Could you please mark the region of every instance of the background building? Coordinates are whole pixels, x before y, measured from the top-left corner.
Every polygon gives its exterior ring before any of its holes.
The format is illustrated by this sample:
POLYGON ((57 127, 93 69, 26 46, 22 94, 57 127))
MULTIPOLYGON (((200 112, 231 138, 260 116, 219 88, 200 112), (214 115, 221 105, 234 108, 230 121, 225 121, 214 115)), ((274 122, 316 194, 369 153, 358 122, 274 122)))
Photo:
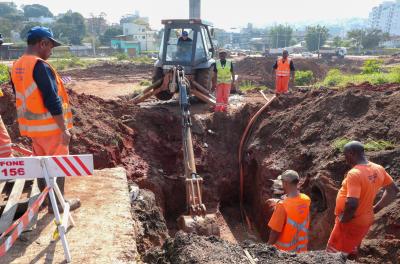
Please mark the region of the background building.
POLYGON ((388 33, 391 35, 400 36, 400 0, 395 2, 385 2, 376 7, 373 8, 369 15, 369 27, 379 29, 386 33, 388 33))

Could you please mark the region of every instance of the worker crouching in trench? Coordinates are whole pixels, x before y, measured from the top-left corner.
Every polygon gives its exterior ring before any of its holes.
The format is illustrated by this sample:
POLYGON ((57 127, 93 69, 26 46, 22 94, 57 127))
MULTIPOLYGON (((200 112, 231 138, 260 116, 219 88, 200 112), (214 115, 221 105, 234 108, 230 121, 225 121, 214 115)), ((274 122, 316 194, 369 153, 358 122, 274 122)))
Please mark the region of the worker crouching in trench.
POLYGON ((299 174, 295 171, 291 170, 287 170, 275 180, 273 186, 275 194, 285 194, 279 199, 269 199, 267 203, 269 207, 275 207, 274 211, 268 225, 271 230, 269 235, 268 244, 273 245, 280 250, 299 253, 307 251, 309 226, 310 220, 309 216, 311 200, 308 196, 300 192, 298 187, 300 180, 299 174))

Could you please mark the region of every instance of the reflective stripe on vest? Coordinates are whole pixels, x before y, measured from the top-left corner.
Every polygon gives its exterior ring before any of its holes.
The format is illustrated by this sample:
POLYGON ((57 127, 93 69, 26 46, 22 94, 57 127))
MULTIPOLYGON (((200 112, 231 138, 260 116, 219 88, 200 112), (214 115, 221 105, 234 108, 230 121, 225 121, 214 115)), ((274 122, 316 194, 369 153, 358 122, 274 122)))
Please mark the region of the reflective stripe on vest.
POLYGON ((286 198, 281 203, 286 213, 286 219, 285 224, 281 233, 275 245, 278 249, 285 251, 294 252, 302 252, 307 251, 308 237, 309 215, 309 209, 311 201, 307 195, 300 193, 298 197, 286 198))
POLYGON ((54 118, 44 105, 42 94, 39 89, 33 78, 33 70, 38 60, 42 61, 48 65, 52 71, 56 80, 58 91, 58 95, 62 103, 62 112, 67 128, 72 128, 72 112, 69 105, 68 96, 60 77, 54 69, 46 62, 36 56, 28 55, 24 55, 14 63, 12 74, 12 77, 16 92, 16 101, 18 121, 21 135, 31 137, 41 137, 60 134, 61 130, 54 118))
POLYGON ((285 63, 283 63, 283 58, 279 58, 277 62, 277 65, 276 76, 285 77, 290 76, 290 67, 291 59, 289 58, 286 59, 285 63))
POLYGON ((226 63, 224 67, 223 67, 221 62, 219 59, 216 63, 217 73, 217 82, 218 84, 223 83, 228 83, 230 84, 232 80, 232 75, 231 71, 232 67, 232 63, 230 60, 226 60, 226 63))
POLYGON ((292 240, 288 243, 279 242, 275 243, 284 250, 286 250, 292 252, 298 252, 302 249, 306 248, 307 244, 299 244, 299 242, 307 241, 308 243, 308 232, 307 225, 309 220, 308 217, 307 218, 304 222, 299 224, 292 219, 291 218, 287 218, 287 224, 291 225, 296 229, 296 233, 292 240), (304 232, 306 234, 303 236, 299 236, 300 231, 304 232), (293 247, 293 246, 297 246, 293 249, 289 249, 293 247))

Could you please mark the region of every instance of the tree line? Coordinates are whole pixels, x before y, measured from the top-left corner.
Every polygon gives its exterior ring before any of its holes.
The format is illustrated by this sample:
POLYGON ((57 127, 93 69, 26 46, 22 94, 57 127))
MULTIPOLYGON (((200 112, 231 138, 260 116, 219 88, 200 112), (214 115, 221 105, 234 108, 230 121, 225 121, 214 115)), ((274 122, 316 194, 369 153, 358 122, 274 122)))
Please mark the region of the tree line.
MULTIPOLYGON (((373 29, 370 28, 366 29, 355 29, 348 31, 345 38, 337 36, 331 39, 331 46, 336 47, 352 47, 360 49, 374 49, 378 47, 381 42, 389 39, 389 34, 385 33, 378 29, 373 29)), ((269 44, 270 48, 284 48, 299 42, 299 41, 299 37, 294 35, 294 29, 288 25, 277 25, 272 27, 268 30, 269 44)), ((300 38, 305 40, 306 46, 309 51, 316 51, 326 44, 330 36, 328 27, 318 25, 306 27, 304 34, 300 38)))
POLYGON ((19 33, 22 40, 26 39, 29 29, 35 26, 45 26, 51 28, 56 38, 66 44, 79 45, 86 39, 95 38, 99 45, 110 45, 111 38, 117 35, 123 34, 121 25, 109 25, 106 20, 106 15, 103 13, 97 16, 92 16, 86 20, 80 13, 70 10, 63 14, 56 16, 45 6, 39 4, 23 5, 20 10, 14 2, 0 2, 0 32, 6 40, 10 40, 12 31, 19 33), (32 22, 32 18, 41 18, 39 17, 53 18, 54 22, 50 24, 46 23, 32 22))

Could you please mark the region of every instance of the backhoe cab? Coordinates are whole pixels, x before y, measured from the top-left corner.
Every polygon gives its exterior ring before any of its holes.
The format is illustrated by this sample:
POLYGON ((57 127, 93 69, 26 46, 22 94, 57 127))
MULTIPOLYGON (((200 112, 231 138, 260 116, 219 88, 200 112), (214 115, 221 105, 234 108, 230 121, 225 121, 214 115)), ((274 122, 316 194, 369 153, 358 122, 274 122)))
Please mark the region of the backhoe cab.
POLYGON ((209 69, 215 61, 212 59, 214 55, 214 47, 211 38, 211 34, 209 28, 211 25, 199 19, 193 19, 187 20, 184 19, 180 20, 163 20, 162 22, 165 26, 159 54, 159 59, 154 66, 158 68, 163 68, 163 70, 168 70, 172 68, 172 66, 183 66, 186 74, 191 74, 197 69, 209 69), (187 39, 183 35, 184 31, 188 34, 187 39))
POLYGON ((172 68, 179 66, 182 67, 189 84, 191 96, 195 96, 202 101, 211 105, 215 105, 215 98, 210 94, 212 85, 213 65, 215 64, 214 55, 215 50, 212 41, 212 34, 211 24, 205 22, 200 19, 175 19, 171 20, 163 20, 164 28, 158 59, 155 64, 154 72, 152 78, 153 85, 146 89, 134 99, 135 103, 139 103, 152 96, 154 96, 160 100, 170 100, 174 94, 178 93, 178 87, 172 84, 173 74, 172 68))

